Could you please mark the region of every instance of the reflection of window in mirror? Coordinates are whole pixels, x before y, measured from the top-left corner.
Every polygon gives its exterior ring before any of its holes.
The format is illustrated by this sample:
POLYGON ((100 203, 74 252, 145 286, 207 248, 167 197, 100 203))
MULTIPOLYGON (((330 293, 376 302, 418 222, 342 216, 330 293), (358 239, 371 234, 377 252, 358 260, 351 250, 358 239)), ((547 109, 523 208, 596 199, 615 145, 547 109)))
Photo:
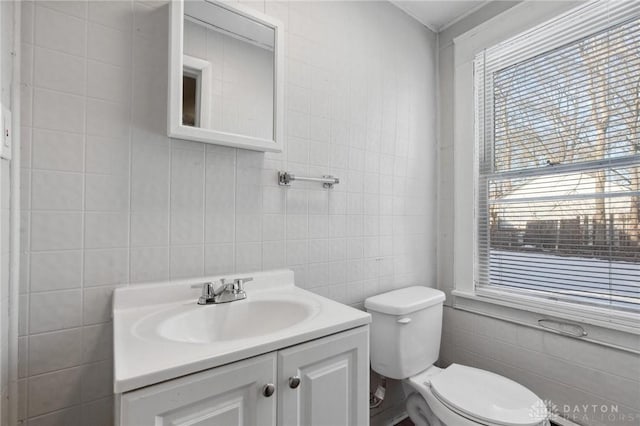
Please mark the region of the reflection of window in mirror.
POLYGON ((197 58, 186 55, 183 55, 182 110, 182 124, 186 126, 208 128, 211 114, 210 105, 211 91, 211 66, 210 62, 197 58))
POLYGON ((199 127, 199 122, 198 118, 199 108, 198 83, 198 79, 192 75, 183 74, 183 81, 182 124, 188 126, 199 127))

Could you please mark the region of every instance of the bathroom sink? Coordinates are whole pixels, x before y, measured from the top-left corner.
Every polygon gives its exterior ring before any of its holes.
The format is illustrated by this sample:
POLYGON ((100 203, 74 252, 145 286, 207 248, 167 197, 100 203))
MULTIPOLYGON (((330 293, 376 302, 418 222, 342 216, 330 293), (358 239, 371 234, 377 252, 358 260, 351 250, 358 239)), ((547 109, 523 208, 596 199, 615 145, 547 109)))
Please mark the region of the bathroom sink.
POLYGON ((297 301, 265 300, 245 301, 205 306, 194 306, 190 311, 178 313, 160 322, 157 328, 158 335, 167 339, 180 342, 201 343, 207 343, 243 339, 280 332, 311 318, 314 313, 314 308, 311 304, 297 301))
POLYGON ((202 282, 220 282, 222 277, 204 277, 123 287, 115 290, 113 306, 114 336, 114 392, 121 393, 295 345, 368 324, 371 318, 369 314, 297 287, 292 270, 276 270, 251 273, 254 280, 245 284, 246 299, 225 303, 205 305, 198 305, 202 282))

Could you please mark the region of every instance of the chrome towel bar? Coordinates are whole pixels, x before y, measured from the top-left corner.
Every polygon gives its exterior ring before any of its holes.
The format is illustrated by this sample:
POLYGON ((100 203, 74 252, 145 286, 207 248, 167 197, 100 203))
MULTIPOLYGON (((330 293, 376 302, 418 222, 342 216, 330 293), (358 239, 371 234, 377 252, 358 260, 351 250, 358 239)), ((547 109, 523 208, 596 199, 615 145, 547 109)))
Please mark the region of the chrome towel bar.
POLYGON ((322 183, 324 188, 330 189, 336 184, 340 182, 339 178, 329 175, 324 175, 320 178, 310 177, 297 176, 288 172, 278 171, 278 181, 279 185, 284 186, 289 186, 292 181, 302 181, 315 182, 322 183))

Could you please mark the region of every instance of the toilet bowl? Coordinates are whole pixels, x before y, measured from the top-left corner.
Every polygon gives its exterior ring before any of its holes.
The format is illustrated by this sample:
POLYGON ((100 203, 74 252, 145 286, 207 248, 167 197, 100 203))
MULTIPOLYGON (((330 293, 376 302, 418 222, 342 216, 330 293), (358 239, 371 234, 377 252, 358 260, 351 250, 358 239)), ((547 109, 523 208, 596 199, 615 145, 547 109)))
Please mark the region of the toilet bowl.
POLYGON ((441 291, 425 287, 410 287, 374 296, 365 300, 365 308, 372 314, 371 335, 371 363, 373 370, 386 377, 402 380, 405 387, 407 412, 416 426, 548 426, 548 413, 543 401, 527 388, 516 382, 492 372, 457 364, 441 369, 433 365, 439 354, 444 295, 441 291))
MULTIPOLYGON (((453 426, 475 426, 479 425, 498 426, 544 426, 548 416, 543 402, 532 392, 523 386, 502 376, 483 370, 457 364, 453 364, 445 369, 431 367, 405 381, 409 385, 428 407, 428 411, 422 409, 421 414, 432 412, 434 417, 423 426, 440 426, 439 422, 444 425, 453 426)), ((413 404, 417 403, 414 398, 413 404)))

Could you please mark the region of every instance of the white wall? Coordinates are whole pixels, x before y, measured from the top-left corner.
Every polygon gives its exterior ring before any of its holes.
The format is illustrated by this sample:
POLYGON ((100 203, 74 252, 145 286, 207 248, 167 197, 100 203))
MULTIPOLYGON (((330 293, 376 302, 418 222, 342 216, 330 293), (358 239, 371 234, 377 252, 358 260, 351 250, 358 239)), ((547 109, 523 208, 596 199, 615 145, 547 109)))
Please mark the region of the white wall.
MULTIPOLYGON (((10 364, 9 347, 10 338, 9 321, 11 258, 10 253, 11 235, 10 228, 11 196, 11 169, 13 164, 10 160, 0 159, 0 424, 5 425, 9 417, 10 364)), ((13 2, 2 2, 0 6, 0 87, 1 91, 0 98, 0 103, 2 107, 12 110, 11 93, 13 78, 13 58, 12 54, 14 39, 13 15, 14 11, 13 2)))
MULTIPOLYGON (((569 405, 569 417, 580 424, 598 425, 605 424, 631 424, 640 422, 640 359, 637 355, 511 323, 454 309, 451 305, 451 292, 454 282, 453 247, 454 237, 454 192, 455 150, 472 150, 473 146, 454 146, 453 136, 455 129, 453 108, 454 78, 454 54, 453 38, 473 28, 512 6, 518 2, 495 2, 481 9, 439 35, 439 109, 440 117, 438 197, 438 286, 447 293, 447 307, 445 307, 441 354, 441 365, 446 366, 453 362, 474 366, 496 372, 519 382, 530 388, 543 399, 552 401, 562 411, 569 405), (602 406, 617 405, 619 411, 612 419, 602 413, 602 406)), ((473 185, 473 175, 468 171, 468 185, 473 185)))
POLYGON ((115 286, 154 280, 285 267, 294 269, 298 285, 334 299, 356 305, 370 295, 406 284, 435 284, 436 174, 435 109, 435 35, 390 5, 382 2, 254 2, 250 5, 285 22, 287 30, 287 139, 284 153, 273 155, 167 139, 166 133, 167 6, 156 2, 43 2, 23 2, 23 238, 20 347, 21 415, 35 425, 108 425, 112 418, 110 296, 115 286), (342 180, 332 191, 296 182, 289 190, 276 186, 276 173, 279 169, 316 176, 330 172, 342 180))
POLYGON ((10 259, 10 181, 10 168, 9 161, 5 160, 0 160, 0 219, 1 223, 0 238, 0 351, 0 424, 6 424, 8 413, 8 403, 7 399, 9 390, 9 366, 8 362, 9 354, 9 313, 10 259))

